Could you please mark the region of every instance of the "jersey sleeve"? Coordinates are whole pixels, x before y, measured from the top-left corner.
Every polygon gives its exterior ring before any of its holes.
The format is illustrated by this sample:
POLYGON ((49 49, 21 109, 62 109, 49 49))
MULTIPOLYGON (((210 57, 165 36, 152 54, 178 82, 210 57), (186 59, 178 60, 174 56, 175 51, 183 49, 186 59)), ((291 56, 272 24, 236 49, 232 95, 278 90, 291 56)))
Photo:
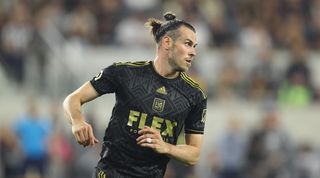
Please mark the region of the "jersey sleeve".
POLYGON ((205 98, 198 104, 194 105, 189 113, 188 117, 186 118, 185 129, 185 133, 190 134, 203 134, 204 132, 205 123, 207 107, 207 99, 205 98))
POLYGON ((117 75, 119 72, 116 65, 112 65, 104 69, 90 81, 90 82, 99 95, 102 95, 108 93, 112 93, 116 92, 118 87, 119 87, 119 80, 117 80, 117 75))

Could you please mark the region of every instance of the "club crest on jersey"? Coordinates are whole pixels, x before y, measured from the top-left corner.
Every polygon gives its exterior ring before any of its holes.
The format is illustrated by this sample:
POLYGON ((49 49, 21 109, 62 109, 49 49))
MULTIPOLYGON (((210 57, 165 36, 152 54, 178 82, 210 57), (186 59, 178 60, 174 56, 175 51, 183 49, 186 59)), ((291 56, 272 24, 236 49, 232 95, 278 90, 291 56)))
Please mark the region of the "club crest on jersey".
POLYGON ((162 112, 164 109, 165 104, 165 100, 158 98, 154 98, 152 109, 157 112, 162 112))

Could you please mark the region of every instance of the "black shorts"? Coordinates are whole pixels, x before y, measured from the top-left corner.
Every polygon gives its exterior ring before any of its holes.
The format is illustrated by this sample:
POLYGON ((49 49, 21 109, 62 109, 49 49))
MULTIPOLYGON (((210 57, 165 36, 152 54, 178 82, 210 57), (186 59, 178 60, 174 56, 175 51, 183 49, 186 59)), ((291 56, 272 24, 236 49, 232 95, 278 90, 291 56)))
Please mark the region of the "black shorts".
POLYGON ((127 178, 127 176, 122 175, 115 170, 116 169, 111 169, 107 171, 102 170, 98 168, 95 168, 95 170, 93 174, 92 178, 127 178))
POLYGON ((133 176, 128 175, 119 173, 116 169, 112 169, 104 170, 101 169, 96 167, 93 174, 92 178, 163 178, 163 175, 159 176, 145 176, 141 177, 133 176))

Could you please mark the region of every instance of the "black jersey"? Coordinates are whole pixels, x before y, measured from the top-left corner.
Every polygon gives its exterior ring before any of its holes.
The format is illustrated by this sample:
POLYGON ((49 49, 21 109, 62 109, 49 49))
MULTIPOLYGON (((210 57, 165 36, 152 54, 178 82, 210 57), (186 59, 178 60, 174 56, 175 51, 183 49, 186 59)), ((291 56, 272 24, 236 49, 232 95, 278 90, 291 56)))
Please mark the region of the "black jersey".
POLYGON ((101 170, 115 169, 122 174, 128 177, 163 177, 169 158, 165 155, 156 153, 152 149, 139 146, 136 141, 137 137, 139 136, 138 131, 146 125, 159 130, 164 141, 176 145, 178 137, 182 129, 187 133, 203 134, 204 130, 206 109, 206 96, 198 85, 183 72, 176 79, 167 79, 158 74, 155 70, 152 61, 136 62, 116 63, 104 69, 95 77, 90 82, 99 95, 110 93, 115 93, 116 97, 116 101, 109 124, 105 132, 103 148, 98 166, 101 170))

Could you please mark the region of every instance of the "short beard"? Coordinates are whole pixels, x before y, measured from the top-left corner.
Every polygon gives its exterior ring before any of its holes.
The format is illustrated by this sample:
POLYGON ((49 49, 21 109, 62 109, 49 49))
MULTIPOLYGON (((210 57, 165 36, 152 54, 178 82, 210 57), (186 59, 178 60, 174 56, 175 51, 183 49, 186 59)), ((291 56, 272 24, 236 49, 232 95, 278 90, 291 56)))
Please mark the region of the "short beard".
POLYGON ((172 67, 173 71, 181 72, 185 72, 185 69, 181 68, 176 62, 176 56, 174 54, 175 47, 173 45, 173 47, 169 49, 171 54, 170 56, 169 54, 169 57, 168 62, 171 67, 172 67))

